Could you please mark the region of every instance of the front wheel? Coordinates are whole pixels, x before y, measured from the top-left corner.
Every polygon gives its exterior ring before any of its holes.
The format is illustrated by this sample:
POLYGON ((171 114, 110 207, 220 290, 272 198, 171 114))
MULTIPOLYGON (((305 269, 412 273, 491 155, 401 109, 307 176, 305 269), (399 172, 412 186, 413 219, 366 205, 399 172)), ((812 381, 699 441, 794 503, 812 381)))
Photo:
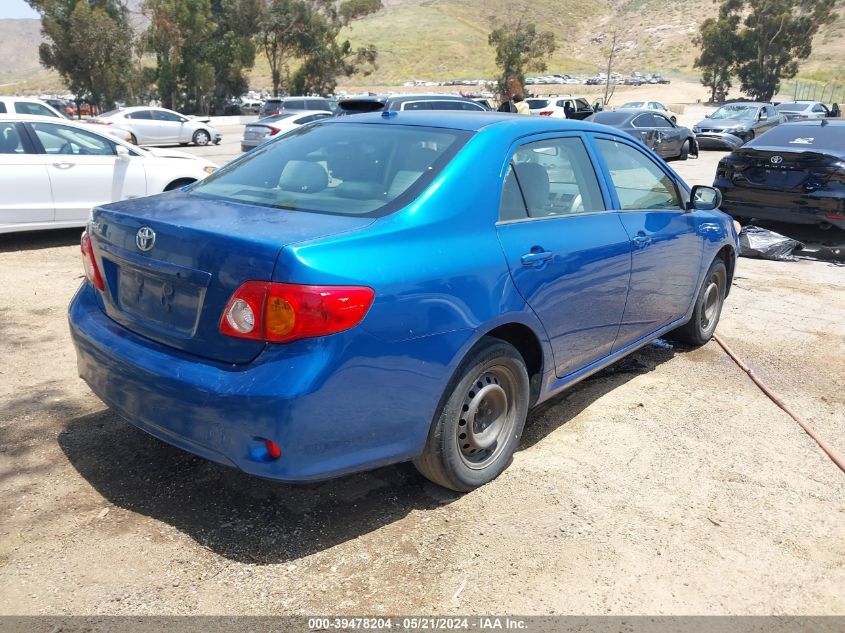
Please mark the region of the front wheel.
POLYGON ((484 338, 462 363, 447 387, 440 409, 432 424, 423 454, 413 461, 416 468, 428 479, 447 488, 460 492, 468 492, 494 479, 506 468, 518 444, 528 412, 529 380, 524 360, 518 351, 509 343, 493 338, 484 338))
POLYGON ((695 302, 692 317, 688 323, 673 331, 670 335, 672 339, 695 346, 702 346, 712 338, 719 320, 727 290, 727 270, 724 261, 720 258, 716 258, 711 265, 706 275, 695 302))
POLYGON ((207 145, 211 141, 210 136, 208 132, 204 130, 197 130, 194 134, 192 138, 194 144, 198 146, 203 146, 207 145))
POLYGON ((690 141, 686 139, 683 143, 680 153, 677 160, 687 160, 689 155, 690 149, 690 141))

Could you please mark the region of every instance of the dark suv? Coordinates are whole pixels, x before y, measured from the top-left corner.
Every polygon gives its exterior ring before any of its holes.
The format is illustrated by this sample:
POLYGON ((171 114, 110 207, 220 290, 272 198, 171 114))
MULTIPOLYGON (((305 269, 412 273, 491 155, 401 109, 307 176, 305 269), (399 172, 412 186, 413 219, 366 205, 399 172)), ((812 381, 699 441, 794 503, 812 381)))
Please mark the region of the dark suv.
POLYGON ((344 99, 338 102, 338 115, 383 111, 438 110, 459 110, 476 112, 489 110, 483 106, 470 99, 453 95, 433 94, 418 94, 416 95, 392 95, 356 97, 344 99))
POLYGON ((262 106, 258 114, 259 118, 263 118, 280 114, 294 110, 318 110, 334 112, 336 109, 336 104, 331 100, 320 97, 314 97, 295 96, 291 97, 276 97, 267 99, 262 106))

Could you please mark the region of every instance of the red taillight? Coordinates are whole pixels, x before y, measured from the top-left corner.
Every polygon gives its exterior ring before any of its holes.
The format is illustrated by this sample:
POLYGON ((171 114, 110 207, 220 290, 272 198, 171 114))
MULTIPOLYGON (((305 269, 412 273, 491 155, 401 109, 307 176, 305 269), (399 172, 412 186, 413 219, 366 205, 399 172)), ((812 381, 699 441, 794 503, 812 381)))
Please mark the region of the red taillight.
POLYGON ((104 286, 102 277, 96 262, 90 238, 86 230, 82 232, 81 241, 81 249, 83 265, 86 277, 93 286, 99 290, 104 290, 104 286))
POLYGON ((553 113, 553 111, 541 111, 539 114, 539 116, 551 116, 553 113))
POLYGON ((829 219, 836 220, 845 220, 845 216, 841 214, 837 213, 826 213, 826 217, 829 219))
POLYGON ((281 456, 281 447, 277 443, 269 439, 265 439, 265 446, 269 457, 273 459, 279 459, 281 456))
POLYGON ((220 333, 229 336, 278 343, 287 343, 298 339, 324 336, 349 329, 360 323, 373 302, 374 292, 371 288, 355 286, 316 286, 257 281, 248 281, 238 288, 227 304, 220 322, 220 333))
POLYGON ((271 126, 269 133, 266 135, 271 136, 272 136, 280 132, 281 130, 278 128, 272 128, 271 126))

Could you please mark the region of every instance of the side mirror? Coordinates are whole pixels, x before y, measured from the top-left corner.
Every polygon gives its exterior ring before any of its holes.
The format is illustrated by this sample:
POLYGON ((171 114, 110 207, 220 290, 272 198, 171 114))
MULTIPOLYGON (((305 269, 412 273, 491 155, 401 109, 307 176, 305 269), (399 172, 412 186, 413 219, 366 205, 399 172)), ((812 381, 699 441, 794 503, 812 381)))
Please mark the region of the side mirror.
POLYGON ((129 149, 122 145, 118 144, 115 147, 115 152, 118 159, 128 159, 130 156, 129 149))
POLYGON ((722 202, 722 195, 720 191, 713 187, 701 185, 694 185, 690 193, 690 199, 687 205, 687 210, 693 210, 708 211, 718 209, 722 202))

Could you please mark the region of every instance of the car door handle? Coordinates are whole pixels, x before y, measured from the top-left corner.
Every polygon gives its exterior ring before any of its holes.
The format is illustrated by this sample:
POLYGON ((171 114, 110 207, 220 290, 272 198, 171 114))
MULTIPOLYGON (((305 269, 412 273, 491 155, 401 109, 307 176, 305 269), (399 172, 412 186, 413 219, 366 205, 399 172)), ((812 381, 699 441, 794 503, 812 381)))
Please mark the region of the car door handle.
POLYGON ((652 238, 648 236, 647 237, 644 233, 640 233, 632 239, 632 242, 636 248, 641 249, 646 247, 652 243, 652 238))
POLYGON ((71 162, 62 162, 58 163, 53 163, 52 165, 56 168, 64 170, 72 168, 75 164, 71 162))
POLYGON ((521 261, 522 265, 540 267, 553 257, 553 253, 542 249, 542 247, 533 247, 530 253, 526 254, 521 257, 521 261))

